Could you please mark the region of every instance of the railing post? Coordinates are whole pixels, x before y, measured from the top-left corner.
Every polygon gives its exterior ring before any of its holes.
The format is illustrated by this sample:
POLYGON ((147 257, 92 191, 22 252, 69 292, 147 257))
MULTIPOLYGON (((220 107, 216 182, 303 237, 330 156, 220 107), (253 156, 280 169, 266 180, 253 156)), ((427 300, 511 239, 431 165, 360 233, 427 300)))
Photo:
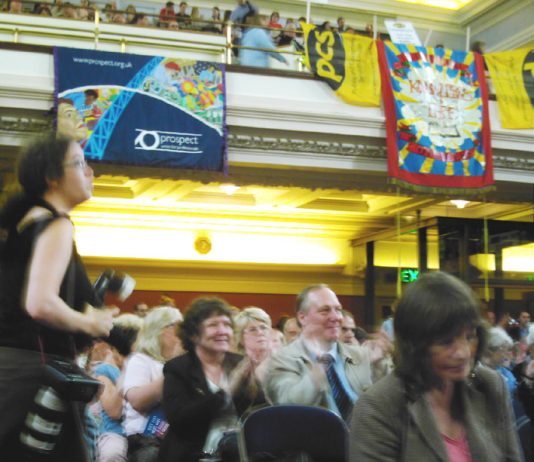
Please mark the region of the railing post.
POLYGON ((225 23, 226 33, 226 64, 230 65, 231 63, 232 65, 232 23, 233 22, 229 21, 225 23))
POLYGON ((96 51, 98 49, 99 39, 99 30, 100 14, 99 10, 95 8, 95 20, 94 18, 95 25, 94 36, 95 34, 94 43, 94 47, 96 51))
POLYGON ((19 29, 17 28, 14 29, 13 41, 14 43, 18 43, 19 39, 19 29))

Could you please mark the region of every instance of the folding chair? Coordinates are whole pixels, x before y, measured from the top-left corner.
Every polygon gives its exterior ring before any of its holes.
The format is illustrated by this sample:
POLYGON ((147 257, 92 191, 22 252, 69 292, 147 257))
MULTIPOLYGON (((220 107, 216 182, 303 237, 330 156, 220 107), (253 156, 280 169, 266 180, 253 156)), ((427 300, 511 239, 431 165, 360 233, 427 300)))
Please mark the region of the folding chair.
POLYGON ((258 409, 247 416, 240 425, 239 446, 241 460, 245 462, 292 460, 290 456, 297 456, 294 460, 298 460, 298 456, 304 454, 314 462, 348 462, 348 429, 343 419, 331 411, 320 407, 297 405, 276 405, 258 409))

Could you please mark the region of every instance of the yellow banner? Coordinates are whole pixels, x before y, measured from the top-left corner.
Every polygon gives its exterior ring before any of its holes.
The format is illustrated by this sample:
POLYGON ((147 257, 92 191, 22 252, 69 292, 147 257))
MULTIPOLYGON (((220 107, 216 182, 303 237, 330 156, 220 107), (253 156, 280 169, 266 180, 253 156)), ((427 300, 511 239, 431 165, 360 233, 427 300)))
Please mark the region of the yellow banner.
POLYGON ((534 128, 534 48, 523 48, 509 51, 483 54, 495 89, 499 113, 502 127, 512 129, 523 129, 534 128))
POLYGON ((317 76, 328 83, 331 88, 345 101, 351 104, 366 106, 380 106, 381 90, 378 57, 375 40, 359 35, 322 30, 314 25, 302 23, 305 39, 305 65, 317 76))

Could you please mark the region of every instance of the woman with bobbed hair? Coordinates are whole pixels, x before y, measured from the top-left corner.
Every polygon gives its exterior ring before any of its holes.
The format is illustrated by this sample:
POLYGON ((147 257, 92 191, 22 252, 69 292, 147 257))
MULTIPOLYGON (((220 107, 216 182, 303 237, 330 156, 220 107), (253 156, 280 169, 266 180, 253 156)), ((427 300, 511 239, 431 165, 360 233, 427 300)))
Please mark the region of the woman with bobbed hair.
POLYGON ((225 433, 235 428, 237 421, 237 414, 229 393, 229 378, 232 371, 243 357, 230 351, 233 334, 232 312, 227 302, 219 298, 204 297, 194 300, 185 313, 184 320, 180 327, 180 337, 187 353, 168 362, 164 368, 164 376, 163 407, 170 426, 162 444, 160 455, 160 462, 190 462, 219 455, 223 460, 228 460, 225 455, 218 454, 220 443, 225 433))
POLYGON ((234 319, 236 342, 239 352, 245 356, 233 372, 230 384, 230 388, 238 414, 240 418, 247 410, 267 403, 262 384, 266 370, 266 365, 271 354, 271 318, 263 309, 256 307, 246 307, 234 319))
MULTIPOLYGON (((72 360, 76 354, 77 347, 86 346, 92 337, 106 337, 112 327, 112 316, 118 310, 95 309, 96 297, 74 243, 74 227, 68 215, 73 208, 91 197, 93 186, 93 171, 86 161, 81 147, 72 139, 48 134, 30 143, 19 160, 17 176, 21 191, 9 199, 0 212, 0 391, 0 453, 3 460, 25 460, 23 453, 29 447, 40 446, 43 440, 29 438, 28 432, 24 431, 25 449, 19 442, 25 419, 39 388, 44 384, 43 364, 51 359, 72 360)), ((49 460, 82 460, 83 447, 78 429, 80 425, 78 407, 70 406, 59 435, 49 447, 49 460)), ((54 391, 55 400, 66 402, 54 391)), ((45 435, 44 442, 50 438, 45 435)))
POLYGON ((485 334, 479 312, 479 301, 469 287, 458 279, 440 271, 423 274, 420 279, 408 287, 399 302, 394 321, 396 348, 395 371, 381 380, 360 397, 354 408, 350 438, 350 460, 356 462, 422 461, 429 462, 518 462, 522 460, 512 418, 510 402, 505 385, 499 374, 480 364, 479 360, 485 344, 485 334))
POLYGON ((125 365, 122 387, 122 391, 125 401, 123 426, 128 439, 128 460, 132 462, 139 461, 156 461, 159 448, 159 442, 158 435, 151 435, 147 426, 151 418, 156 418, 162 414, 161 405, 163 386, 163 363, 182 353, 181 343, 177 335, 177 327, 183 318, 179 310, 173 307, 154 307, 143 320, 143 325, 138 335, 135 347, 135 351, 128 359, 125 365))

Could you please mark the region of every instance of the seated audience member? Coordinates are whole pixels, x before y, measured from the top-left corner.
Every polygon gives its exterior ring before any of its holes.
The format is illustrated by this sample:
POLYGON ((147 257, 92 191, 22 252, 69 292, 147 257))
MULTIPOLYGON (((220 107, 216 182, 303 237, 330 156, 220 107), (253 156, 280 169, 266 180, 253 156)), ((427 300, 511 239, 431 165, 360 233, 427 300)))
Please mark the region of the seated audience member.
POLYGON ((78 19, 78 11, 75 6, 71 3, 68 2, 63 4, 63 15, 62 17, 66 19, 78 19))
POLYGON ((522 404, 524 409, 530 420, 532 426, 534 426, 534 326, 531 326, 528 334, 525 340, 527 347, 527 354, 525 360, 514 368, 513 372, 517 380, 518 386, 518 390, 517 395, 522 404))
POLYGON ((179 10, 177 14, 176 12, 175 19, 181 28, 187 28, 192 25, 191 24, 191 17, 187 12, 188 3, 183 1, 179 4, 179 10))
POLYGON ((330 22, 331 21, 324 21, 318 28, 324 31, 332 31, 334 30, 330 22))
POLYGON ((165 6, 165 7, 160 10, 159 17, 159 21, 158 23, 159 27, 166 28, 171 21, 176 21, 176 14, 174 8, 174 4, 172 1, 168 1, 165 6))
POLYGON ((297 318, 293 317, 287 319, 283 327, 283 333, 286 345, 290 344, 293 341, 298 338, 301 332, 301 328, 298 323, 297 318))
POLYGON ((395 313, 398 302, 398 300, 395 300, 391 305, 389 308, 390 312, 386 319, 382 322, 381 329, 388 337, 391 341, 394 341, 394 332, 393 325, 394 313, 395 313))
MULTIPOLYGON (((143 26, 148 26, 150 25, 149 20, 146 14, 142 13, 136 13, 133 19, 131 24, 143 26)), ((146 314, 142 315, 138 314, 142 317, 146 316, 146 314)), ((140 304, 143 305, 147 305, 144 303, 140 304)), ((148 310, 148 305, 147 308, 148 310)))
POLYGON ((534 460, 534 454, 532 444, 534 440, 534 435, 523 405, 518 395, 518 383, 516 378, 510 369, 510 365, 512 361, 514 343, 512 339, 503 329, 496 327, 489 328, 488 347, 483 359, 484 364, 498 372, 502 377, 507 387, 512 404, 512 408, 517 430, 526 460, 530 461, 534 460))
POLYGON ((176 305, 175 300, 171 297, 167 295, 164 294, 160 296, 160 306, 165 306, 176 307, 176 305))
POLYGON ((279 19, 280 21, 280 16, 278 12, 277 11, 273 11, 271 14, 270 19, 268 25, 268 27, 277 29, 281 29, 284 27, 280 24, 279 19))
POLYGON ((8 13, 13 13, 18 14, 23 12, 22 4, 22 0, 10 0, 9 3, 8 13))
POLYGON ((51 10, 52 12, 52 16, 55 17, 62 17, 63 15, 63 1, 61 0, 54 0, 54 2, 51 10))
POLYGON ((203 19, 200 13, 200 9, 197 7, 192 7, 191 12, 191 19, 188 27, 186 27, 186 28, 194 30, 201 30, 203 26, 203 19))
POLYGON ((83 20, 88 20, 90 15, 90 11, 89 4, 88 0, 81 0, 80 2, 80 6, 77 10, 78 19, 83 20))
POLYGON ((442 272, 430 272, 421 276, 419 280, 407 287, 398 305, 394 323, 397 350, 396 355, 395 372, 387 376, 362 395, 355 406, 351 424, 350 441, 350 460, 362 462, 431 461, 498 461, 519 462, 521 458, 517 437, 514 430, 510 404, 504 383, 497 373, 477 363, 486 340, 476 296, 469 287, 457 278, 442 272))
POLYGON ((270 29, 278 29, 276 30, 269 30, 269 32, 273 40, 276 41, 280 35, 280 31, 283 27, 281 23, 280 25, 279 19, 280 21, 280 16, 278 12, 274 10, 271 14, 269 21, 267 25, 270 29))
POLYGON ((180 26, 177 21, 170 21, 167 26, 167 29, 170 30, 176 31, 180 29, 180 26))
POLYGON ((372 383, 372 366, 368 350, 356 345, 348 345, 340 342, 342 314, 342 307, 335 293, 324 283, 305 288, 297 298, 296 311, 302 330, 300 337, 281 349, 269 362, 265 382, 266 396, 275 404, 297 404, 321 406, 329 409, 340 415, 346 422, 350 418, 354 402, 372 383))
POLYGON ((233 371, 230 386, 238 418, 253 407, 266 404, 266 400, 263 390, 263 384, 267 362, 271 354, 271 318, 262 308, 252 307, 246 307, 234 319, 234 326, 236 342, 239 353, 244 354, 244 358, 233 371))
MULTIPOLYGON (((148 305, 144 302, 139 302, 134 305, 133 309, 133 313, 141 318, 144 318, 149 313, 150 309, 148 305)), ((145 16, 144 14, 140 13, 139 13, 134 16, 135 23, 134 21, 133 24, 139 24, 139 20, 141 16, 145 16)))
POLYGON ((169 423, 169 428, 161 447, 160 462, 191 462, 206 458, 213 458, 218 455, 220 442, 225 432, 236 427, 237 415, 229 393, 229 375, 243 357, 230 352, 233 333, 233 324, 229 305, 221 298, 199 298, 194 300, 187 310, 179 330, 179 334, 186 353, 166 363, 164 369, 163 406, 166 417, 169 423))
POLYGON ((346 31, 345 21, 344 17, 338 17, 337 22, 337 31, 340 33, 342 33, 346 31))
POLYGON ((114 325, 108 338, 104 340, 107 347, 106 355, 102 362, 97 365, 91 373, 105 385, 98 401, 101 406, 99 432, 97 444, 97 462, 126 462, 127 458, 128 443, 121 422, 122 418, 123 402, 122 395, 119 390, 117 384, 125 359, 131 352, 137 336, 138 331, 142 325, 142 321, 138 318, 140 322, 134 326, 128 319, 119 317, 114 320, 114 325))
POLYGON ((52 16, 52 13, 50 7, 48 3, 35 3, 34 5, 33 14, 48 16, 52 16))
POLYGON ((139 333, 135 350, 128 358, 124 368, 122 388, 122 393, 125 400, 123 426, 128 439, 128 462, 149 462, 157 460, 160 440, 152 432, 151 422, 162 415, 161 404, 163 385, 163 364, 181 353, 181 345, 176 333, 177 324, 182 320, 182 315, 178 309, 170 307, 156 307, 151 310, 144 320, 143 327, 139 333))
POLYGON ((207 32, 222 33, 222 23, 221 18, 220 11, 219 7, 215 6, 212 8, 212 12, 210 20, 212 22, 208 24, 205 24, 202 28, 202 30, 207 32))
POLYGON ((106 3, 104 7, 101 18, 102 22, 107 23, 113 23, 113 17, 115 13, 115 9, 116 9, 115 3, 106 3))
POLYGON ((294 40, 296 39, 296 29, 294 24, 287 24, 278 37, 277 46, 280 47, 288 46, 294 44, 294 40))
POLYGON ((126 19, 124 14, 117 12, 113 15, 112 19, 112 23, 117 24, 126 24, 126 19))
POLYGON ((271 339, 271 351, 272 353, 276 353, 281 347, 285 345, 283 333, 279 330, 276 328, 272 328, 270 337, 271 339))
POLYGON ((519 315, 518 319, 519 325, 519 335, 520 339, 525 339, 528 335, 531 324, 530 320, 531 320, 530 314, 527 310, 522 310, 519 315))
POLYGON ((126 7, 125 14, 126 12, 126 23, 131 24, 135 24, 133 21, 137 13, 136 8, 134 5, 130 4, 126 7))
POLYGON ((348 344, 352 344, 359 345, 359 343, 355 336, 356 325, 354 320, 354 316, 349 311, 343 310, 342 314, 343 318, 341 324, 341 334, 340 338, 341 342, 348 344))

